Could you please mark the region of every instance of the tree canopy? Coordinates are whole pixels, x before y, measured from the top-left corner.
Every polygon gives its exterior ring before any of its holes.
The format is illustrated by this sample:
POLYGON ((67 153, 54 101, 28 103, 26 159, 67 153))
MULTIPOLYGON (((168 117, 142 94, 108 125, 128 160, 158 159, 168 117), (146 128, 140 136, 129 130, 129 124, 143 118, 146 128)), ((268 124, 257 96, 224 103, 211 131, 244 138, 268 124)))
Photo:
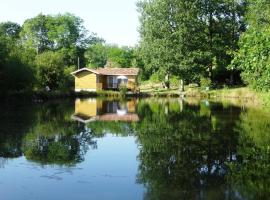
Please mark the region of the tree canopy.
POLYGON ((240 49, 236 52, 235 57, 233 61, 231 66, 242 70, 242 77, 245 82, 257 90, 261 90, 270 91, 270 19, 270 2, 266 0, 255 0, 249 2, 248 10, 246 18, 248 25, 248 30, 242 35, 239 43, 240 49))
POLYGON ((141 38, 140 47, 143 59, 147 67, 153 73, 158 72, 164 75, 177 75, 188 82, 193 81, 198 81, 201 76, 208 76, 213 80, 218 77, 218 71, 226 71, 227 66, 231 60, 230 52, 236 50, 239 36, 245 28, 243 21, 243 16, 245 8, 245 2, 233 0, 192 0, 188 1, 182 0, 155 0, 151 1, 145 0, 138 3, 141 24, 140 29, 141 38))

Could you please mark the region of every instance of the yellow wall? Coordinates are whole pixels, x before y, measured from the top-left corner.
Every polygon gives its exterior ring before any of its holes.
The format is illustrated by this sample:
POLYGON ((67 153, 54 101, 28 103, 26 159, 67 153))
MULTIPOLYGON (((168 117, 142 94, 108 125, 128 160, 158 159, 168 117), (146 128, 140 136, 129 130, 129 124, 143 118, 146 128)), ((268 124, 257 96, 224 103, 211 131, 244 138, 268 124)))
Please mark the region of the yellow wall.
MULTIPOLYGON (((97 84, 97 75, 91 72, 87 71, 83 71, 75 75, 75 90, 79 91, 80 90, 94 90, 92 91, 99 90, 105 88, 107 88, 107 76, 104 76, 100 75, 99 78, 99 83, 97 84)), ((128 78, 128 81, 127 88, 131 90, 135 90, 137 87, 137 76, 131 75, 126 77, 128 78)))
POLYGON ((76 73, 75 80, 75 89, 78 90, 96 90, 97 85, 96 82, 97 81, 96 74, 93 73, 88 71, 83 71, 77 74, 76 73))
POLYGON ((96 99, 89 99, 83 100, 77 99, 75 103, 75 115, 78 114, 80 114, 88 117, 92 117, 97 116, 97 112, 98 104, 96 99))
POLYGON ((133 75, 134 76, 127 76, 128 80, 128 83, 127 88, 132 90, 136 89, 137 85, 137 77, 133 75))

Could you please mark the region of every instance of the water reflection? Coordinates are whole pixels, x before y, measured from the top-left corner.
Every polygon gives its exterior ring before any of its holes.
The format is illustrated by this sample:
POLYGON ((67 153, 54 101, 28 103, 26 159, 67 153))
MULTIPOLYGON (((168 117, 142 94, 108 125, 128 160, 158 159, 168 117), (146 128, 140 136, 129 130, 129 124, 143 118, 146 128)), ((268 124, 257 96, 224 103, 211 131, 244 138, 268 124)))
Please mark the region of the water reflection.
POLYGON ((113 100, 109 101, 98 99, 77 99, 75 102, 75 113, 72 118, 75 120, 85 123, 88 123, 92 121, 130 121, 135 122, 139 120, 138 116, 136 112, 136 105, 137 101, 136 99, 132 99, 125 101, 119 101, 113 100))
MULTIPOLYGON (((133 166, 136 170, 136 177, 132 177, 131 182, 144 186, 145 195, 139 199, 172 199, 267 199, 270 194, 269 186, 270 180, 270 117, 268 111, 255 108, 245 108, 229 104, 215 103, 207 101, 185 101, 178 99, 130 99, 125 101, 94 99, 78 99, 74 101, 65 101, 34 105, 8 105, 0 108, 0 168, 9 168, 10 165, 8 159, 24 157, 28 160, 39 165, 55 166, 73 166, 85 163, 85 171, 87 175, 87 169, 94 167, 98 168, 102 167, 109 172, 113 166, 120 171, 130 157, 124 154, 121 162, 115 162, 118 154, 113 157, 108 156, 108 152, 114 153, 117 144, 113 144, 114 138, 135 138, 135 142, 129 142, 127 146, 123 145, 124 153, 136 149, 136 154, 132 158, 133 166), (105 154, 99 157, 95 157, 95 162, 85 162, 86 158, 90 159, 94 151, 101 152, 104 147, 102 142, 108 135, 111 142, 105 154), (103 165, 102 160, 108 160, 109 164, 103 165)), ((111 194, 115 199, 119 199, 120 192, 111 194)), ((117 175, 110 175, 110 177, 126 177, 117 175)), ((96 182, 103 185, 100 180, 96 178, 96 182)), ((103 194, 101 189, 96 196, 103 194)), ((121 181, 112 183, 118 185, 121 181)))
POLYGON ((228 171, 226 163, 231 162, 236 154, 237 136, 233 130, 234 124, 237 120, 240 109, 231 107, 225 109, 220 105, 210 105, 204 101, 199 104, 185 104, 183 110, 177 101, 174 102, 154 103, 142 103, 138 109, 145 113, 143 118, 137 125, 138 140, 141 145, 139 157, 140 162, 138 178, 139 182, 144 184, 147 189, 146 199, 221 199, 229 198, 227 189, 225 176, 228 171))

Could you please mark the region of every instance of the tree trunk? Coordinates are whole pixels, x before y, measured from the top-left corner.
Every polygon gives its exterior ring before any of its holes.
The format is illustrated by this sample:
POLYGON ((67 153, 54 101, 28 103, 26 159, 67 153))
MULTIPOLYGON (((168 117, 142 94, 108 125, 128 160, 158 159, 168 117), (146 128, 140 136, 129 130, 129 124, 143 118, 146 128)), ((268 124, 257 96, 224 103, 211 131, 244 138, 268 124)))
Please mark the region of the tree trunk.
POLYGON ((170 74, 166 74, 164 84, 166 89, 170 89, 169 75, 170 74))
MULTIPOLYGON (((209 12, 209 25, 208 29, 209 33, 209 39, 210 51, 212 55, 213 53, 213 14, 211 2, 210 1, 208 6, 209 12)), ((212 82, 213 75, 212 70, 213 72, 213 58, 211 58, 211 62, 209 66, 209 77, 211 80, 212 82)))
POLYGON ((230 84, 233 85, 234 84, 234 80, 233 71, 231 71, 230 74, 230 84))
POLYGON ((184 83, 182 79, 181 78, 179 88, 180 92, 184 92, 184 83))

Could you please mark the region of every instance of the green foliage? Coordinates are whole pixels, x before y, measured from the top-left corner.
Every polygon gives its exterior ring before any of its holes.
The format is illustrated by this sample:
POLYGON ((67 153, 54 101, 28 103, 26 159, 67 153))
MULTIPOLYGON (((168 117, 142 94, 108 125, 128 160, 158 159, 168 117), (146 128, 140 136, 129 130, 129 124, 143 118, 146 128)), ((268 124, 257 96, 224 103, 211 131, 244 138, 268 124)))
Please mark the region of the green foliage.
POLYGON ((131 64, 134 57, 133 50, 131 48, 125 47, 119 48, 118 46, 114 45, 110 45, 106 48, 108 48, 108 60, 109 60, 114 63, 119 65, 121 67, 129 67, 133 64, 131 64))
POLYGON ((116 45, 107 45, 102 42, 98 42, 89 46, 89 47, 85 53, 85 56, 87 60, 87 64, 91 67, 95 68, 99 67, 103 67, 108 62, 110 65, 110 67, 142 67, 143 65, 137 54, 137 53, 134 48, 126 47, 120 47, 116 45))
POLYGON ((242 70, 242 77, 246 83, 252 87, 257 90, 261 90, 270 91, 270 42, 269 38, 270 32, 270 20, 269 22, 270 14, 270 2, 266 0, 256 0, 250 2, 247 16, 248 28, 247 32, 242 35, 239 43, 240 49, 236 54, 231 66, 242 70))
POLYGON ((98 44, 91 45, 87 50, 85 53, 85 55, 87 62, 88 66, 92 68, 96 68, 105 66, 105 65, 107 61, 107 49, 105 45, 101 43, 96 43, 98 44))
POLYGON ((200 82, 200 84, 203 89, 210 88, 211 86, 211 79, 209 78, 201 77, 200 82))
POLYGON ((178 76, 172 76, 170 79, 170 85, 175 86, 179 86, 180 82, 180 80, 178 76))
POLYGON ((160 83, 162 81, 162 77, 159 73, 156 73, 152 74, 149 80, 151 81, 149 82, 156 83, 160 83))
POLYGON ((44 89, 47 85, 50 89, 58 89, 62 83, 64 79, 64 58, 62 54, 56 52, 52 52, 48 51, 50 52, 45 52, 41 54, 36 57, 36 61, 37 71, 38 81, 41 85, 44 89))
POLYGON ((122 97, 125 97, 128 91, 128 89, 126 85, 127 84, 120 84, 119 88, 120 94, 122 97))
POLYGON ((11 35, 13 31, 9 30, 9 33, 0 33, 0 49, 1 47, 0 54, 0 93, 5 93, 10 91, 31 90, 33 86, 35 80, 34 75, 34 70, 28 60, 26 56, 26 52, 22 48, 20 44, 18 44, 18 38, 16 39, 14 35, 11 35))
POLYGON ((201 75, 208 75, 213 79, 221 69, 225 69, 232 59, 228 53, 233 50, 237 49, 237 43, 239 36, 244 29, 243 18, 245 7, 245 1, 230 0, 226 1, 213 0, 209 1, 185 0, 162 0, 146 1, 147 0, 138 2, 141 23, 140 30, 141 38, 140 47, 140 51, 147 68, 153 72, 160 71, 163 75, 165 80, 165 75, 177 75, 186 82, 199 81, 201 75))
POLYGON ((0 23, 0 35, 3 35, 10 38, 14 39, 18 39, 19 37, 19 35, 21 30, 21 26, 19 24, 12 22, 6 22, 4 23, 0 23))

